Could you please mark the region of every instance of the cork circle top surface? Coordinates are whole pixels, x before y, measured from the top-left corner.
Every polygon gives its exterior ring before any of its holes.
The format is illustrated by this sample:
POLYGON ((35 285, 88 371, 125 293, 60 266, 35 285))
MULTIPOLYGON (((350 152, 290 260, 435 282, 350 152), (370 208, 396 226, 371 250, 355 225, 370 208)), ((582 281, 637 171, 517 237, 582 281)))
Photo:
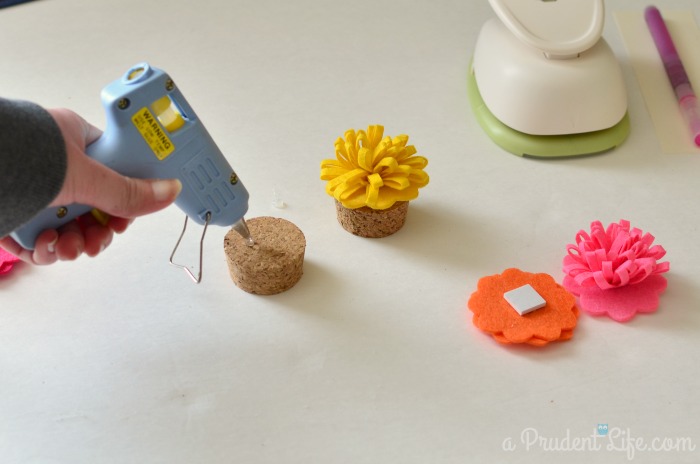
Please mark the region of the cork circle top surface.
POLYGON ((224 248, 232 280, 239 287, 247 292, 263 295, 269 295, 286 291, 297 283, 303 272, 303 262, 306 244, 305 237, 298 227, 285 219, 270 217, 258 217, 247 221, 248 228, 255 242, 254 246, 248 246, 243 238, 233 229, 228 232, 224 239, 224 248))

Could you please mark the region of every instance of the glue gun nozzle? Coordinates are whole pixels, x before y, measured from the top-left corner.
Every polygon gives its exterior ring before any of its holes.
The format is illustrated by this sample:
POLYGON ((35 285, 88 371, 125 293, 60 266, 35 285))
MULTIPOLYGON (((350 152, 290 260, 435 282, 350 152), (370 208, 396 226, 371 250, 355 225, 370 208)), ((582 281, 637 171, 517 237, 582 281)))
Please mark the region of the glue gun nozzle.
POLYGON ((233 229, 241 235, 246 241, 246 245, 252 246, 256 243, 251 235, 244 218, 243 217, 233 225, 233 229))

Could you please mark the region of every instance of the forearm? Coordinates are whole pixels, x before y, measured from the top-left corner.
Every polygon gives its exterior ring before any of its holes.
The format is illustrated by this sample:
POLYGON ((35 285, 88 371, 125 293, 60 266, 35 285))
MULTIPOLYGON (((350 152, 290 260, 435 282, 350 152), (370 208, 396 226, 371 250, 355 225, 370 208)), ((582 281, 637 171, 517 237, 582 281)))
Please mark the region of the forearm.
POLYGON ((67 166, 65 142, 57 124, 48 112, 39 106, 32 103, 0 99, 0 237, 7 235, 30 219, 49 204, 58 194, 64 182, 67 166))

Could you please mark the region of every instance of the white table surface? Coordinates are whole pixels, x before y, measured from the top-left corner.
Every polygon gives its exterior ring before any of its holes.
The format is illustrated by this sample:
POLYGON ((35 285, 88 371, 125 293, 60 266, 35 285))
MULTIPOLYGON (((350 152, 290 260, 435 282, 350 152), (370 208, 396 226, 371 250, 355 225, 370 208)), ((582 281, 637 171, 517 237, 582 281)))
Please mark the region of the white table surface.
MULTIPOLYGON (((71 108, 101 127, 105 120, 98 92, 132 65, 145 60, 170 72, 252 194, 248 218, 270 215, 289 219, 302 229, 308 240, 303 278, 292 290, 275 296, 254 296, 239 290, 230 280, 223 252, 224 228, 211 228, 206 238, 204 280, 198 286, 166 262, 182 225, 183 214, 175 207, 139 220, 100 257, 45 267, 22 266, 0 282, 0 463, 318 463, 629 462, 630 447, 635 462, 699 462, 700 444, 699 367, 700 294, 698 192, 699 154, 663 155, 613 17, 614 10, 646 7, 635 0, 608 0, 605 36, 622 63, 628 90, 632 132, 621 148, 600 156, 551 161, 518 158, 499 149, 479 128, 466 99, 466 71, 480 25, 493 14, 486 1, 322 1, 42 0, 0 11, 0 95, 71 108), (624 324, 582 314, 572 340, 539 349, 507 348, 474 328, 466 303, 479 278, 513 267, 560 277, 566 245, 595 219, 607 224, 624 219, 652 235, 666 249, 671 268, 659 311, 624 324), (344 231, 336 221, 333 203, 319 178, 320 160, 333 156, 333 143, 346 129, 382 123, 390 135, 405 133, 429 162, 431 181, 412 204, 404 230, 382 240, 361 239, 344 231), (625 437, 651 444, 656 439, 689 437, 696 452, 642 452, 625 437), (573 441, 591 437, 600 422, 619 434, 613 443, 598 438, 601 449, 573 450, 573 441), (289 207, 272 207, 274 189, 289 207), (543 440, 527 448, 533 434, 543 440)), ((697 1, 658 1, 658 7, 700 11, 697 1)), ((196 229, 187 243, 196 246, 196 229)))

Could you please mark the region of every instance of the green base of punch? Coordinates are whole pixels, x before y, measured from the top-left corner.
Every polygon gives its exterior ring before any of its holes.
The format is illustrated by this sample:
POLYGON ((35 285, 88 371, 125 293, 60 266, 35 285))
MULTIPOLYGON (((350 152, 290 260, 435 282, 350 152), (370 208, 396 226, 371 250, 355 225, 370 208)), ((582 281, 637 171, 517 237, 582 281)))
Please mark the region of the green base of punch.
POLYGON ((584 133, 560 135, 532 135, 517 131, 504 124, 493 115, 484 102, 479 91, 472 66, 470 65, 468 80, 468 95, 472 109, 481 127, 494 142, 502 148, 516 155, 523 156, 551 158, 590 155, 605 152, 621 144, 629 134, 630 128, 629 115, 626 113, 619 123, 609 128, 597 131, 584 133))

